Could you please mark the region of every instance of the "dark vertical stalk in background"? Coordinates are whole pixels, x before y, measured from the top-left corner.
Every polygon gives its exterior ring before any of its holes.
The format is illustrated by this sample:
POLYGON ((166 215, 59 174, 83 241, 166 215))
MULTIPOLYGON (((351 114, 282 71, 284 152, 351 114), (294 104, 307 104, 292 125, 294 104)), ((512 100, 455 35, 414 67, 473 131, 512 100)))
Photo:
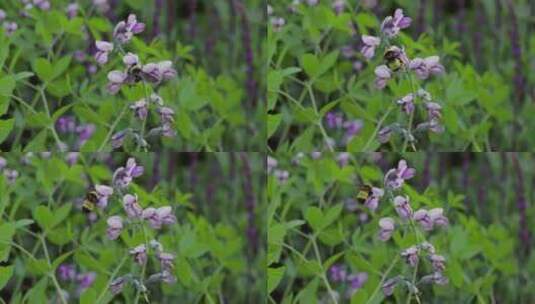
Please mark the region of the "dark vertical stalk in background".
POLYGON ((209 26, 211 30, 208 33, 208 35, 205 44, 205 55, 209 58, 211 58, 212 52, 217 41, 217 38, 219 33, 218 29, 223 25, 219 24, 221 23, 220 17, 218 13, 217 9, 213 8, 215 9, 210 9, 209 12, 210 16, 208 22, 209 22, 209 26))
POLYGON ((420 0, 420 3, 418 11, 417 20, 417 25, 416 27, 418 36, 425 32, 425 20, 426 6, 427 0, 420 0))
POLYGON ((177 13, 176 15, 177 9, 177 1, 173 0, 167 0, 167 29, 169 33, 172 32, 175 26, 175 23, 177 19, 177 13))
MULTIPOLYGON (((247 214, 247 238, 249 243, 248 250, 249 252, 247 256, 249 268, 249 279, 247 280, 249 285, 249 291, 254 284, 253 264, 252 264, 258 249, 258 239, 257 230, 255 222, 255 209, 256 203, 252 181, 252 175, 249 160, 246 153, 241 152, 240 156, 242 165, 242 173, 243 187, 245 202, 245 206, 247 214)), ((248 292, 248 297, 251 298, 251 293, 248 292)))
POLYGON ((509 12, 510 28, 510 39, 514 64, 515 62, 513 81, 515 91, 514 96, 516 100, 517 106, 514 107, 514 116, 515 118, 512 131, 512 143, 513 151, 517 151, 516 147, 517 143, 516 139, 521 127, 518 123, 518 112, 524 100, 525 95, 524 84, 524 79, 522 69, 522 52, 518 27, 518 22, 512 0, 507 0, 507 7, 509 12))
POLYGON ((485 27, 481 25, 486 24, 485 15, 483 9, 476 9, 475 12, 476 16, 476 20, 475 29, 471 32, 473 32, 474 48, 474 56, 477 66, 481 67, 483 63, 482 61, 485 56, 482 56, 483 33, 482 32, 485 27))
POLYGON ((443 0, 434 0, 433 3, 433 28, 436 28, 439 24, 442 19, 443 15, 443 0))
POLYGON ((459 36, 459 38, 461 45, 461 50, 464 51, 465 49, 462 38, 463 38, 463 36, 466 32, 466 26, 465 21, 466 23, 465 17, 466 13, 465 6, 465 0, 457 0, 458 9, 456 29, 459 36))
POLYGON ((526 216, 527 202, 524 191, 524 176, 519 162, 517 152, 511 154, 511 158, 513 166, 516 176, 515 187, 515 191, 517 196, 516 205, 519 215, 519 241, 521 248, 522 253, 521 258, 529 256, 530 250, 530 239, 529 232, 527 224, 527 214, 526 216))
POLYGON ((154 38, 158 36, 161 32, 160 23, 161 14, 163 9, 163 0, 155 0, 155 7, 153 16, 153 20, 152 37, 154 38))
POLYGON ((153 189, 159 183, 161 176, 160 170, 161 160, 161 152, 155 152, 154 155, 153 161, 152 174, 150 182, 150 188, 153 189))
POLYGON ((109 2, 110 8, 106 13, 106 16, 114 25, 117 21, 117 16, 115 13, 115 12, 117 8, 118 0, 110 0, 109 2))
POLYGON ((424 190, 429 186, 431 178, 431 167, 432 153, 428 152, 427 154, 426 152, 426 157, 424 162, 424 166, 422 176, 421 187, 422 185, 422 190, 424 190))
POLYGON ((190 175, 190 180, 189 182, 193 189, 197 183, 198 178, 197 177, 197 173, 198 157, 198 153, 194 152, 190 152, 192 153, 189 153, 190 159, 189 171, 190 175))
POLYGON ((463 194, 464 192, 466 196, 465 199, 465 203, 468 207, 470 200, 468 195, 468 191, 470 184, 469 174, 470 158, 470 154, 466 152, 461 156, 463 157, 462 162, 462 184, 463 194))
POLYGON ((235 0, 234 3, 235 11, 239 14, 241 23, 242 43, 245 52, 246 74, 246 89, 249 100, 248 104, 253 107, 257 104, 256 97, 257 86, 255 78, 254 56, 252 46, 250 24, 245 7, 241 1, 235 0))
POLYGON ((196 16, 197 4, 197 0, 189 0, 188 4, 189 14, 189 36, 191 40, 194 40, 196 35, 196 16))
POLYGON ((485 156, 480 156, 481 160, 482 161, 478 162, 479 168, 479 173, 481 177, 486 178, 486 182, 478 182, 477 202, 478 214, 481 220, 486 220, 485 213, 486 209, 484 205, 486 202, 489 189, 488 188, 490 183, 493 179, 492 174, 489 169, 490 164, 485 156))

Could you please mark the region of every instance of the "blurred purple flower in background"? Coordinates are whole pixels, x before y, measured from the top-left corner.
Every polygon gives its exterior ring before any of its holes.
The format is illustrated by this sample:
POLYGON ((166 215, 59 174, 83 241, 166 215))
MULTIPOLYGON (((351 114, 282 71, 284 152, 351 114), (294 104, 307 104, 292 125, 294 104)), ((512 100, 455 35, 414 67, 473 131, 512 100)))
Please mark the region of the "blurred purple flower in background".
POLYGON ((71 280, 75 279, 76 275, 76 272, 75 265, 69 264, 62 264, 58 267, 57 271, 59 279, 64 281, 71 280))
POLYGON ((361 38, 364 45, 361 49, 361 52, 365 58, 369 60, 374 56, 376 47, 380 45, 381 40, 377 37, 367 35, 363 35, 361 38))
POLYGON ((395 226, 394 221, 392 218, 388 217, 384 217, 379 220, 380 231, 379 232, 379 239, 382 241, 386 241, 390 239, 394 230, 395 226))
POLYGON ((334 264, 336 265, 331 266, 331 268, 329 270, 330 277, 333 282, 341 282, 345 281, 347 277, 347 273, 346 269, 344 265, 334 264))
POLYGON ((113 37, 120 43, 123 44, 127 43, 132 39, 133 35, 143 32, 145 28, 145 24, 143 23, 137 22, 137 18, 135 14, 130 14, 126 21, 120 21, 116 26, 113 33, 113 37))
POLYGON ((405 17, 403 14, 403 10, 399 8, 395 10, 394 16, 387 16, 384 20, 381 25, 381 30, 387 37, 392 38, 398 35, 399 31, 402 29, 409 27, 412 21, 411 17, 405 17))
POLYGON ((112 216, 107 219, 107 224, 108 226, 107 231, 107 235, 110 240, 114 240, 117 239, 121 232, 123 228, 123 225, 121 217, 117 216, 112 216))
POLYGON ((138 177, 143 174, 144 170, 143 166, 138 166, 134 158, 129 158, 127 161, 126 167, 120 167, 115 171, 112 179, 114 184, 120 188, 124 188, 129 185, 133 178, 138 177))

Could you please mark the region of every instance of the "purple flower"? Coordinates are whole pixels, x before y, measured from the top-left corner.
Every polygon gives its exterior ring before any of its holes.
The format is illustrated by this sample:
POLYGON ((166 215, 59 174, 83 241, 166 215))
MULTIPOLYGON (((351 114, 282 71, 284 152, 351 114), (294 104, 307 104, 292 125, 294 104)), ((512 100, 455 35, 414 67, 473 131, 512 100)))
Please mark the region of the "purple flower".
POLYGON ((8 21, 4 22, 3 26, 5 30, 5 32, 7 36, 11 36, 18 28, 18 27, 17 23, 13 22, 6 22, 8 21))
POLYGON ((80 125, 76 127, 76 132, 78 135, 78 141, 79 146, 81 146, 92 136, 96 129, 95 125, 91 124, 83 124, 85 125, 80 125))
POLYGON ((393 294, 394 289, 398 283, 399 281, 399 277, 395 277, 387 280, 383 283, 382 288, 383 292, 385 296, 389 296, 393 294))
POLYGON ((66 159, 67 163, 71 166, 75 164, 76 163, 79 156, 79 152, 69 152, 68 154, 67 152, 66 159))
POLYGON ((443 272, 445 269, 445 257, 444 257, 440 255, 433 254, 429 256, 429 258, 432 263, 433 268, 435 272, 443 272))
POLYGON ((172 213, 172 209, 169 205, 164 207, 161 207, 157 209, 150 207, 143 210, 142 214, 142 218, 149 221, 150 226, 154 229, 161 229, 162 225, 168 225, 176 223, 176 216, 172 213))
POLYGON ((444 285, 448 284, 448 280, 446 277, 445 278, 441 272, 434 272, 434 273, 422 277, 421 282, 424 283, 434 283, 440 285, 444 285))
POLYGON ((111 282, 109 287, 112 294, 115 295, 121 292, 124 286, 127 281, 127 278, 123 276, 117 278, 111 282))
POLYGON ((365 272, 361 272, 354 274, 350 275, 346 278, 349 283, 349 287, 348 294, 351 295, 357 291, 364 286, 364 285, 368 279, 368 274, 365 272))
POLYGON ((121 232, 123 228, 123 225, 121 217, 117 216, 112 216, 107 219, 107 224, 108 226, 107 231, 107 235, 110 240, 114 240, 117 239, 121 232))
POLYGON ((4 10, 0 9, 0 22, 1 22, 6 18, 6 14, 4 10))
POLYGON ((419 259, 418 254, 419 254, 419 250, 417 247, 413 246, 410 247, 401 252, 401 255, 411 267, 416 267, 416 266, 418 263, 419 259))
POLYGON ((395 224, 394 226, 394 221, 391 217, 380 218, 379 223, 380 228, 379 235, 379 239, 382 241, 386 241, 390 239, 394 230, 395 224))
POLYGON ((380 198, 384 196, 384 190, 380 188, 372 187, 372 192, 370 196, 365 200, 364 204, 370 211, 374 211, 377 209, 380 198))
POLYGON ((120 167, 115 171, 112 179, 114 184, 121 188, 125 188, 129 185, 133 178, 137 177, 143 174, 144 169, 142 166, 138 166, 134 158, 129 158, 127 161, 126 167, 120 167))
POLYGON ((125 138, 126 140, 127 130, 123 130, 114 134, 111 138, 111 145, 113 149, 117 149, 123 145, 125 138))
POLYGON ((411 23, 412 19, 403 15, 403 9, 396 9, 394 15, 395 16, 387 16, 382 23, 381 30, 384 34, 390 38, 397 36, 400 30, 409 27, 411 23))
POLYGON ((327 127, 332 128, 330 129, 337 128, 341 128, 343 124, 343 117, 341 114, 337 114, 333 112, 328 112, 326 115, 326 121, 327 127))
POLYGON ((435 249, 433 245, 431 243, 427 242, 424 242, 420 244, 420 248, 426 251, 430 254, 434 254, 435 253, 435 249))
POLYGON ((103 41, 96 41, 95 43, 97 50, 95 54, 95 60, 101 65, 102 65, 108 62, 108 55, 113 49, 113 44, 109 42, 103 41))
POLYGON ((79 284, 79 286, 82 290, 91 287, 96 277, 96 273, 94 272, 87 272, 89 273, 79 274, 76 279, 79 284))
POLYGON ((272 17, 270 20, 272 27, 274 32, 280 32, 284 26, 286 22, 284 18, 280 17, 272 17))
POLYGON ((162 107, 158 109, 158 112, 163 123, 170 123, 174 122, 174 117, 173 117, 175 113, 174 110, 168 107, 162 107))
POLYGON ((174 261, 175 257, 173 254, 162 252, 157 255, 158 260, 159 259, 161 266, 162 269, 164 270, 171 271, 174 267, 174 261))
POLYGON ((443 215, 443 209, 441 208, 435 208, 430 210, 429 209, 428 215, 429 213, 429 216, 434 225, 440 226, 445 227, 443 226, 448 226, 449 222, 447 218, 443 215))
POLYGON ((378 132, 377 137, 378 141, 383 144, 389 141, 393 131, 393 129, 389 126, 385 127, 384 127, 378 132))
POLYGON ((444 132, 444 127, 440 122, 438 119, 431 119, 431 120, 421 123, 417 125, 416 129, 420 131, 425 130, 429 130, 432 132, 436 133, 440 133, 444 132))
POLYGON ((375 84, 378 89, 383 89, 386 85, 387 82, 392 76, 390 69, 385 65, 381 65, 377 67, 376 66, 375 72, 376 78, 375 80, 375 84))
POLYGON ((103 185, 95 185, 95 190, 97 193, 98 201, 97 206, 102 209, 107 207, 108 203, 108 199, 113 193, 113 188, 103 185))
POLYGON ((58 276, 61 280, 65 281, 69 280, 73 280, 76 276, 76 270, 74 265, 70 264, 63 264, 59 266, 57 270, 58 274, 58 276))
POLYGON ((35 5, 42 10, 46 11, 50 9, 50 2, 46 0, 33 0, 33 4, 35 5))
POLYGON ((425 106, 427 110, 428 116, 430 120, 435 119, 440 119, 442 116, 441 112, 442 108, 443 107, 439 104, 434 102, 425 102, 425 106))
POLYGON ((56 129, 61 133, 74 132, 76 129, 76 122, 74 117, 70 116, 63 116, 58 119, 56 123, 56 129))
POLYGON ((423 80, 427 79, 431 75, 439 75, 443 73, 445 69, 439 62, 439 56, 431 56, 424 59, 420 58, 415 58, 409 62, 409 69, 413 70, 419 78, 423 80))
POLYGON ((274 175, 277 179, 280 184, 282 184, 286 183, 289 177, 289 172, 285 170, 275 170, 274 173, 274 175))
POLYGON ((123 57, 123 63, 128 66, 133 66, 138 64, 139 63, 139 59, 138 55, 128 52, 123 57))
POLYGON ((152 102, 156 104, 156 105, 161 106, 163 105, 163 101, 162 97, 154 93, 152 93, 149 99, 151 103, 152 102))
POLYGON ((162 131, 162 135, 165 137, 172 137, 176 136, 176 132, 172 125, 169 123, 164 123, 161 128, 162 131))
POLYGON ((153 83, 159 83, 162 81, 169 80, 175 78, 177 74, 176 70, 172 66, 172 61, 163 61, 158 63, 148 63, 142 67, 142 73, 146 80, 153 83))
POLYGON ((2 170, 5 166, 6 168, 7 163, 6 159, 0 156, 0 170, 2 170))
POLYGON ((412 113, 414 109, 414 104, 413 102, 414 96, 412 93, 405 96, 396 102, 397 104, 402 106, 403 110, 408 114, 412 113))
POLYGON ((137 101, 132 105, 130 105, 130 109, 132 109, 137 117, 142 120, 146 119, 146 118, 148 114, 148 105, 145 99, 140 99, 142 100, 137 101))
POLYGON ((344 139, 345 142, 349 142, 353 137, 359 133, 363 126, 363 124, 362 120, 356 120, 352 121, 347 121, 343 123, 343 126, 345 130, 345 134, 344 139))
POLYGON ((134 256, 134 260, 139 264, 141 265, 145 264, 147 260, 147 257, 146 246, 143 244, 140 245, 130 250, 129 253, 134 256))
POLYGON ((174 275, 172 275, 170 271, 166 270, 165 270, 161 272, 162 277, 161 279, 163 283, 174 284, 176 281, 176 279, 174 275))
POLYGON ((142 207, 139 205, 137 195, 126 194, 123 198, 123 206, 129 218, 141 218, 143 211, 142 207))
POLYGON ((274 158, 268 155, 267 158, 266 163, 267 161, 267 173, 270 174, 278 165, 278 161, 274 158))
POLYGON ((433 222, 427 210, 423 209, 419 209, 414 213, 413 220, 420 224, 422 228, 426 231, 429 231, 433 229, 433 222))
POLYGON ((145 24, 137 22, 136 14, 130 14, 128 17, 126 22, 122 21, 117 24, 114 30, 113 37, 122 44, 128 43, 132 39, 133 35, 143 32, 145 28, 145 24))
POLYGON ((408 196, 402 197, 404 196, 396 196, 394 199, 394 203, 396 211, 400 217, 401 218, 405 220, 411 218, 413 212, 411 207, 409 203, 409 198, 408 196))
POLYGON ((3 170, 3 174, 8 184, 14 184, 19 175, 19 173, 17 170, 11 169, 7 169, 7 168, 3 170))
POLYGON ((107 76, 109 81, 107 88, 110 93, 114 95, 115 94, 119 91, 122 85, 123 83, 124 85, 126 78, 127 80, 128 75, 121 71, 116 70, 109 72, 107 76))
POLYGON ((380 38, 372 36, 364 35, 361 38, 363 43, 364 43, 363 47, 361 48, 361 52, 365 58, 369 60, 374 56, 376 47, 380 45, 380 38))
POLYGON ((393 189, 399 189, 403 185, 404 181, 410 179, 414 176, 415 172, 415 168, 408 168, 406 161, 402 159, 399 161, 397 169, 391 169, 386 173, 384 181, 385 182, 385 186, 389 187, 393 189))
POLYGON ((350 158, 350 153, 345 152, 341 152, 340 154, 339 152, 336 158, 337 161, 339 166, 342 167, 344 167, 348 165, 350 158))
POLYGON ((336 13, 339 14, 343 12, 345 5, 345 0, 335 0, 332 5, 333 8, 336 13))
POLYGON ((79 7, 77 3, 70 3, 67 7, 66 12, 67 10, 67 16, 72 19, 72 18, 76 17, 79 7))
POLYGON ((341 282, 346 280, 347 274, 345 267, 346 266, 340 265, 333 265, 329 270, 330 276, 332 281, 335 282, 341 282))

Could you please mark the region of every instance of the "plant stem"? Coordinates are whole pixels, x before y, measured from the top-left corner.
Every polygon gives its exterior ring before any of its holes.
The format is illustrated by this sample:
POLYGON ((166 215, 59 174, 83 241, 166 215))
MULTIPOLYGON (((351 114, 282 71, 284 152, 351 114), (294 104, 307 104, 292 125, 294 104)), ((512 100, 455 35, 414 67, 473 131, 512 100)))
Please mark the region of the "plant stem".
POLYGON ((126 111, 128 108, 128 103, 126 103, 119 115, 110 128, 104 140, 101 144, 97 151, 97 152, 101 152, 104 147, 107 143, 115 130, 116 127, 124 115, 126 111))
POLYGON ((399 256, 397 254, 395 258, 392 262, 386 271, 383 275, 380 282, 378 284, 376 288, 366 303, 367 304, 372 303, 372 300, 376 297, 374 296, 378 293, 382 286, 386 278, 391 271, 399 260, 399 256))

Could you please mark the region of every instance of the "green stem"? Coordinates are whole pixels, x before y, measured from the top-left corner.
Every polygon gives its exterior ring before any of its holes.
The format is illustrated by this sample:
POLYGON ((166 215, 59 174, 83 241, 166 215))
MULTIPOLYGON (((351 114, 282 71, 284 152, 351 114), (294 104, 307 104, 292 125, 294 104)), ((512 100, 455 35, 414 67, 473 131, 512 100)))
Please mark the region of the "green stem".
POLYGON ((128 103, 126 103, 122 110, 117 118, 111 126, 104 140, 101 144, 97 151, 97 152, 101 152, 103 148, 104 148, 111 137, 115 129, 126 112, 128 108, 128 103))
MULTIPOLYGON (((39 91, 41 95, 44 107, 48 118, 51 120, 51 116, 50 111, 48 106, 48 102, 44 90, 46 86, 46 83, 39 87, 39 91)), ((60 140, 58 135, 54 127, 54 122, 52 122, 52 125, 48 126, 48 128, 52 133, 53 136, 60 151, 63 151, 62 146, 61 140, 60 140)))
POLYGON ((366 303, 367 304, 372 303, 377 293, 378 293, 387 277, 391 271, 397 263, 399 259, 399 257, 397 254, 395 258, 392 262, 386 271, 383 275, 380 281, 376 287, 374 291, 366 303))
POLYGON ((98 297, 96 301, 96 303, 98 303, 99 304, 102 298, 103 298, 111 283, 116 277, 118 273, 128 258, 128 255, 125 255, 119 264, 115 269, 110 277, 110 278, 107 283, 105 288, 102 291, 98 297))

